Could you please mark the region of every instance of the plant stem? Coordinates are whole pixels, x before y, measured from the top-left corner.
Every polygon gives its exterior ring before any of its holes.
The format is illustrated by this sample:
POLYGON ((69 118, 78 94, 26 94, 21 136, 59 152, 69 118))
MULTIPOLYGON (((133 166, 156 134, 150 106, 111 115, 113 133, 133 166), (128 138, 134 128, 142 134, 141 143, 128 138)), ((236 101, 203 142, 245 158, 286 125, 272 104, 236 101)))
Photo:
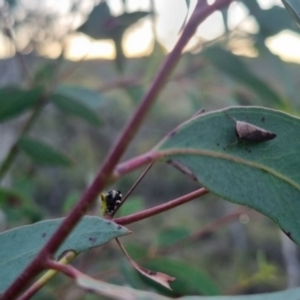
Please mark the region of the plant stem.
POLYGON ((30 130, 39 116, 42 111, 44 103, 45 103, 45 96, 42 96, 41 100, 40 101, 32 114, 27 121, 22 130, 18 139, 12 146, 8 154, 4 160, 3 161, 0 168, 0 182, 1 182, 14 161, 19 152, 18 142, 20 138, 27 134, 30 130))
POLYGON ((146 210, 133 214, 127 216, 114 219, 114 222, 121 225, 126 225, 142 220, 166 211, 183 204, 188 202, 196 198, 204 195, 208 193, 208 191, 204 188, 200 188, 200 189, 168 202, 146 210))
POLYGON ((111 216, 113 217, 125 202, 138 185, 150 169, 153 165, 153 163, 152 163, 148 165, 148 166, 139 177, 123 198, 121 204, 116 208, 111 216))
POLYGON ((73 209, 53 235, 41 250, 26 268, 3 294, 1 300, 11 300, 16 298, 29 283, 31 279, 39 273, 44 268, 43 261, 53 255, 85 213, 101 191, 109 181, 111 175, 116 165, 119 161, 121 157, 125 152, 158 95, 161 91, 167 79, 175 67, 184 48, 197 29, 198 25, 214 12, 228 5, 233 0, 220 0, 211 5, 203 5, 203 2, 199 1, 194 11, 192 16, 185 27, 182 34, 174 48, 167 57, 161 67, 137 109, 125 127, 116 143, 108 155, 93 182, 73 209))
MULTIPOLYGON (((24 292, 18 300, 28 300, 35 294, 51 279, 56 275, 58 271, 51 269, 53 270, 48 270, 46 273, 30 286, 30 288, 24 292)), ((68 264, 78 255, 73 251, 68 251, 59 261, 60 264, 68 264)))
POLYGON ((18 48, 17 43, 15 38, 15 34, 13 29, 11 26, 7 26, 9 27, 6 27, 6 33, 10 39, 14 46, 16 51, 15 56, 18 60, 20 64, 23 75, 29 80, 32 85, 33 82, 33 77, 27 64, 25 61, 23 56, 21 52, 18 51, 18 48))
POLYGON ((49 259, 43 264, 45 268, 55 270, 63 273, 70 277, 75 279, 76 278, 79 271, 72 266, 70 265, 63 264, 54 260, 49 259))

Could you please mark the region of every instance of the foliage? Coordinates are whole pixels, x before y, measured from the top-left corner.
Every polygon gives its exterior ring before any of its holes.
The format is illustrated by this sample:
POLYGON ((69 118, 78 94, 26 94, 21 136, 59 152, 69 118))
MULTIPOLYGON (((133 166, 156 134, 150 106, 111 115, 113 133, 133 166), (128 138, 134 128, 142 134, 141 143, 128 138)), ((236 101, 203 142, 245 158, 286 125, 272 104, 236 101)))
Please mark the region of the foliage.
MULTIPOLYGON (((238 27, 229 33, 229 0, 217 0, 211 6, 198 1, 190 17, 186 16, 179 38, 173 50, 166 56, 156 37, 152 54, 146 58, 130 60, 125 57, 122 43, 125 32, 144 17, 155 21, 154 7, 146 11, 128 11, 124 0, 123 11, 115 17, 107 1, 99 1, 85 17, 80 3, 75 0, 67 13, 76 19, 80 14, 83 25, 56 30, 60 17, 49 11, 37 12, 28 7, 20 20, 16 9, 24 9, 19 1, 6 1, 5 8, 15 23, 6 22, 7 36, 17 49, 16 57, 25 76, 21 82, 0 86, 0 126, 15 127, 14 143, 3 141, 4 153, 0 166, 0 246, 0 269, 0 299, 30 299, 41 289, 44 297, 64 299, 70 288, 66 276, 81 290, 76 299, 83 299, 91 292, 113 299, 172 299, 211 299, 222 300, 299 299, 300 289, 276 291, 284 286, 283 266, 272 256, 279 247, 276 223, 296 245, 300 245, 299 224, 299 147, 297 137, 300 130, 299 103, 293 100, 298 95, 297 86, 290 68, 266 47, 266 39, 288 29, 297 32, 294 20, 288 16, 284 8, 277 6, 262 10, 257 1, 242 1, 259 25, 258 33, 242 32, 238 27), (64 59, 64 39, 76 31, 98 40, 110 39, 115 43, 116 57, 113 62, 92 62, 72 63, 64 59), (183 50, 199 25, 214 12, 221 10, 227 32, 212 42, 202 43, 200 53, 192 54, 183 50), (124 207, 110 201, 120 217, 110 210, 104 217, 86 216, 87 213, 99 215, 98 203, 92 205, 104 189, 113 184, 120 190, 127 191, 136 177, 135 169, 151 164, 132 187, 138 195, 123 198, 124 207), (28 30, 28 47, 36 51, 54 41, 60 43, 61 53, 56 60, 39 60, 39 64, 31 64, 21 52, 19 41, 23 28, 28 30), (249 59, 236 55, 232 47, 237 40, 250 42, 260 57, 249 59), (227 229, 236 224, 244 232, 235 239, 235 243, 246 236, 249 244, 238 249, 230 240, 229 230, 220 232, 222 228, 227 229), (80 265, 70 265, 69 252, 81 257, 80 265), (253 235, 246 222, 251 218, 260 229, 253 235), (219 198, 244 206, 224 213, 230 207, 219 198), (182 206, 187 202, 205 196, 209 201, 182 206), (131 232, 122 225, 130 225, 134 233, 122 240, 118 238, 131 232), (57 272, 62 273, 61 280, 48 282, 57 272), (41 26, 29 27, 37 15, 41 26), (149 120, 142 129, 144 119, 153 105, 149 120), (242 296, 223 296, 228 293, 246 294, 242 296), (143 132, 132 144, 139 128, 143 132), (253 239, 259 244, 259 239, 264 239, 260 246, 254 246, 253 239), (274 133, 273 139, 264 138, 270 132, 274 133), (180 59, 175 75, 170 75, 180 59), (118 244, 106 244, 113 238, 118 244), (119 163, 127 149, 127 157, 119 163), (108 248, 96 248, 104 243, 108 248), (45 270, 45 275, 33 282, 45 270), (243 130, 244 139, 238 130, 243 130), (258 295, 245 295, 254 292, 258 295)), ((288 12, 299 23, 298 1, 282 0, 288 12)), ((184 1, 187 9, 191 11, 190 1, 184 1)), ((108 201, 104 193, 101 200, 108 201)))

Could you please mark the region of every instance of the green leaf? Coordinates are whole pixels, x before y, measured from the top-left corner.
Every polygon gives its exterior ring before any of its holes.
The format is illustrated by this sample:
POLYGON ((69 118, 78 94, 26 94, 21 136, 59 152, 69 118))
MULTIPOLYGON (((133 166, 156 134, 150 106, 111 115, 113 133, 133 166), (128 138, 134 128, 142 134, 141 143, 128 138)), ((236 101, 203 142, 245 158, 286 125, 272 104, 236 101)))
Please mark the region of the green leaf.
POLYGON ((95 39, 115 39, 116 36, 121 37, 127 28, 135 23, 140 19, 148 15, 149 12, 140 11, 128 13, 125 13, 116 17, 111 15, 109 7, 106 2, 101 2, 99 5, 95 6, 89 16, 85 23, 80 26, 77 30, 95 39))
POLYGON ((187 8, 188 10, 190 7, 190 0, 185 0, 187 8))
POLYGON ((141 211, 144 209, 144 199, 141 197, 131 197, 121 206, 120 211, 120 215, 124 216, 131 214, 141 211))
POLYGON ((88 292, 90 292, 104 296, 109 297, 109 299, 122 300, 134 299, 137 300, 141 299, 142 300, 165 300, 172 299, 154 293, 142 291, 127 287, 115 285, 97 280, 83 274, 79 274, 76 279, 76 284, 88 292))
POLYGON ((145 90, 143 86, 134 85, 130 86, 124 87, 125 91, 132 101, 133 105, 136 105, 141 101, 143 94, 144 96, 145 90))
POLYGON ((6 87, 1 89, 0 90, 0 122, 2 122, 18 116, 24 112, 34 107, 38 102, 43 92, 42 87, 37 87, 30 90, 23 90, 19 88, 15 87, 6 87))
POLYGON ((157 258, 146 262, 142 265, 149 269, 165 273, 176 278, 176 281, 169 283, 174 293, 180 295, 185 294, 198 293, 206 295, 219 295, 220 291, 211 278, 202 271, 184 261, 177 260, 163 257, 165 258, 157 258))
MULTIPOLYGON (((156 294, 151 292, 147 292, 130 288, 129 287, 119 286, 107 283, 94 279, 83 274, 77 275, 76 281, 77 285, 82 288, 89 292, 91 292, 108 297, 111 299, 120 300, 134 299, 139 300, 168 300, 175 299, 156 294)), ((283 291, 271 293, 267 293, 254 295, 230 296, 217 296, 213 297, 199 296, 189 296, 177 298, 179 300, 287 300, 299 300, 300 292, 300 288, 296 288, 283 291)))
POLYGON ((123 258, 124 259, 119 259, 118 266, 119 264, 119 270, 122 276, 126 281, 126 285, 128 285, 133 288, 138 289, 143 289, 146 287, 138 273, 132 266, 128 261, 127 259, 123 258))
POLYGON ((95 39, 106 39, 111 38, 110 35, 110 28, 114 25, 112 21, 113 21, 108 4, 104 1, 99 4, 100 5, 95 6, 85 22, 76 30, 80 32, 81 32, 95 39))
MULTIPOLYGON (((21 272, 35 256, 61 224, 64 219, 55 219, 40 222, 35 224, 21 227, 4 232, 0 234, 0 292, 3 292, 21 272)), ((127 229, 110 221, 97 217, 86 216, 82 219, 56 253, 55 256, 56 259, 63 253, 68 250, 72 250, 78 253, 82 252, 94 247, 104 244, 113 238, 121 236, 130 233, 127 229)))
POLYGON ((269 86, 265 81, 261 79, 250 71, 247 66, 239 57, 235 55, 230 52, 218 47, 211 47, 202 55, 208 59, 219 69, 230 76, 237 81, 243 84, 249 88, 259 96, 266 105, 270 104, 276 107, 283 107, 285 104, 283 100, 280 95, 269 86))
POLYGON ((42 218, 42 212, 33 200, 18 189, 0 188, 0 208, 4 211, 7 218, 11 225, 15 223, 20 224, 23 220, 23 222, 27 221, 34 222, 40 221, 42 218))
POLYGON ((299 26, 300 26, 300 4, 298 0, 282 0, 283 3, 286 9, 289 13, 292 16, 299 26))
POLYGON ((18 3, 18 1, 16 0, 5 0, 5 1, 9 6, 13 7, 17 5, 18 3))
POLYGON ((103 103, 103 98, 98 91, 97 91, 83 86, 67 85, 60 85, 54 92, 76 100, 89 107, 92 109, 98 109, 103 103))
POLYGON ((125 30, 126 29, 141 19, 149 15, 151 13, 147 11, 135 11, 137 12, 125 13, 116 17, 117 22, 121 28, 125 30))
POLYGON ((275 35, 284 30, 295 30, 297 29, 293 22, 288 18, 286 13, 282 7, 275 5, 269 9, 261 9, 256 0, 252 0, 254 1, 243 0, 243 4, 248 8, 251 14, 257 21, 260 29, 259 34, 264 40, 269 37, 275 35), (276 20, 276 22, 273 21, 276 20))
POLYGON ((229 201, 248 206, 266 215, 279 225, 288 236, 300 245, 300 224, 299 220, 300 202, 300 166, 299 145, 300 119, 278 111, 256 107, 234 107, 228 109, 206 113, 192 119, 181 126, 163 140, 155 150, 164 156, 166 160, 175 162, 178 167, 195 178, 210 191, 229 201), (232 117, 239 121, 244 121, 274 133, 278 136, 273 140, 257 143, 237 142, 235 130, 236 125, 232 117))
POLYGON ((135 261, 144 260, 145 258, 145 252, 146 254, 149 250, 148 248, 140 244, 134 243, 126 243, 125 247, 127 252, 130 253, 131 257, 134 257, 135 261))
POLYGON ((109 7, 106 2, 101 2, 99 5, 95 6, 85 23, 80 26, 77 30, 97 40, 102 39, 110 39, 114 41, 116 52, 116 58, 115 60, 116 66, 119 71, 123 71, 124 61, 125 63, 125 57, 124 52, 122 46, 122 40, 124 32, 132 25, 145 16, 149 15, 149 12, 145 11, 140 11, 128 13, 124 13, 116 17, 111 15, 109 7))
POLYGON ((298 300, 300 296, 300 288, 296 288, 294 289, 290 289, 283 291, 278 292, 266 293, 254 295, 250 295, 230 296, 207 297, 195 296, 189 296, 180 298, 180 300, 298 300))
POLYGON ((62 166, 67 167, 72 164, 71 160, 64 154, 48 145, 44 143, 31 138, 23 137, 18 141, 18 145, 22 151, 23 151, 36 163, 41 165, 58 166, 62 166))
POLYGON ((64 214, 66 214, 70 212, 77 202, 80 197, 81 193, 78 191, 71 191, 67 196, 63 203, 63 207, 62 210, 64 214))
POLYGON ((114 17, 114 28, 111 28, 111 32, 110 36, 113 41, 114 41, 116 52, 116 57, 115 61, 117 69, 121 72, 124 70, 125 57, 122 45, 122 41, 124 32, 132 25, 138 21, 142 18, 150 14, 148 13, 150 12, 138 11, 137 12, 125 13, 116 17, 114 17))
POLYGON ((56 93, 55 93, 51 95, 50 100, 57 108, 66 113, 69 114, 76 116, 88 122, 92 125, 97 126, 101 125, 100 119, 99 118, 97 114, 90 108, 81 102, 78 101, 72 97, 68 96, 64 94, 56 93))
POLYGON ((169 246, 189 236, 190 235, 190 231, 188 229, 181 227, 176 227, 172 228, 169 228, 161 231, 158 236, 157 239, 156 243, 158 247, 162 247, 169 246))
MULTIPOLYGON (((127 287, 114 285, 97 280, 83 274, 77 275, 76 281, 77 285, 82 288, 89 292, 91 292, 117 300, 125 300, 129 299, 144 300, 168 300, 174 299, 150 292, 147 292, 127 287)), ((175 299, 182 300, 287 300, 299 300, 300 292, 300 288, 297 288, 273 293, 268 293, 253 295, 231 296, 217 296, 213 297, 197 296, 189 296, 177 298, 175 299)))
POLYGON ((49 61, 43 62, 35 72, 34 75, 34 82, 39 84, 40 85, 45 85, 45 86, 51 82, 55 77, 57 74, 58 69, 58 65, 56 60, 51 60, 49 61))
POLYGON ((145 74, 143 79, 144 83, 148 85, 153 79, 154 78, 166 55, 166 54, 161 44, 159 44, 156 40, 151 54, 147 59, 147 66, 145 69, 145 74))

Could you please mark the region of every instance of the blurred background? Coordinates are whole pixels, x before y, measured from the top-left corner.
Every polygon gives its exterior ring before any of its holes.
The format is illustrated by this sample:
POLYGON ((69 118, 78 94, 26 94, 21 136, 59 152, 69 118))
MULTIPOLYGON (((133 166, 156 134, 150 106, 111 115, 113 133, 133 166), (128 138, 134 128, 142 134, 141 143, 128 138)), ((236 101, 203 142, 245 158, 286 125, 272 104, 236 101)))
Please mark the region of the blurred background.
MULTIPOLYGON (((49 218, 65 216, 80 197, 94 177, 101 163, 139 102, 168 53, 174 46, 197 1, 171 0, 167 1, 141 0, 82 1, 76 0, 45 1, 29 0, 0 0, 0 161, 0 231, 49 218)), ((178 279, 172 284, 173 293, 138 275, 129 265, 114 242, 79 256, 74 263, 79 269, 99 279, 140 289, 153 290, 174 297, 191 294, 215 295, 220 294, 244 294, 273 291, 298 286, 300 282, 299 250, 278 228, 272 221, 256 212, 237 206, 211 194, 165 213, 129 226, 134 234, 122 239, 130 255, 143 266, 166 273, 178 279)), ((299 29, 278 0, 245 0, 232 3, 227 9, 214 13, 201 25, 187 46, 178 65, 125 156, 124 160, 143 153, 156 145, 167 133, 203 108, 207 111, 238 105, 258 105, 281 110, 299 116, 300 41, 299 29)), ((169 165, 155 164, 118 214, 125 215, 174 199, 200 187, 169 165)), ((35 299, 98 299, 79 291, 66 277, 58 276, 36 295, 35 299)), ((126 193, 142 171, 137 171, 124 177, 113 186, 126 193)), ((89 213, 98 214, 99 207, 95 206, 89 213)))

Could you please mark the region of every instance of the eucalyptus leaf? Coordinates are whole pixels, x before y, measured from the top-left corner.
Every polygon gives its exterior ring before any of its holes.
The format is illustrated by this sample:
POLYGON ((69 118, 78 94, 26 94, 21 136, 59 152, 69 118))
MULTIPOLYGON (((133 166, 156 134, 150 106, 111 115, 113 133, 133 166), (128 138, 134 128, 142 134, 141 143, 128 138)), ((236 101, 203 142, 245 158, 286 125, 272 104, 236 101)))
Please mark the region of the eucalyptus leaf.
MULTIPOLYGON (((249 1, 247 0, 243 0, 243 4, 248 8, 251 14, 256 20, 259 25, 260 29, 258 35, 264 39, 264 40, 269 37, 275 35, 284 30, 292 30, 294 31, 298 28, 294 24, 290 18, 288 18, 286 13, 282 7, 275 5, 268 9, 262 9, 256 0, 249 1)), ((295 2, 298 0, 294 1, 295 2)))
POLYGON ((210 297, 194 296, 190 296, 179 298, 182 300, 298 300, 300 296, 300 288, 296 288, 294 289, 290 289, 283 291, 278 292, 266 293, 254 295, 250 295, 228 296, 218 296, 210 297))
POLYGON ((300 141, 298 137, 300 130, 300 119, 278 111, 256 107, 235 107, 203 114, 185 123, 166 137, 154 150, 160 153, 166 160, 197 179, 202 185, 212 192, 227 200, 250 207, 266 215, 279 225, 284 232, 294 241, 300 245, 300 224, 299 220, 300 202, 300 141), (277 134, 276 138, 266 141, 249 143, 238 140, 236 133, 236 124, 234 120, 243 121, 277 134))
POLYGON ((282 0, 283 3, 286 9, 289 13, 292 16, 299 26, 300 26, 300 2, 297 0, 282 0))
POLYGON ((245 63, 237 56, 219 47, 212 47, 203 53, 205 58, 210 60, 212 64, 225 73, 237 81, 248 87, 260 97, 265 105, 270 104, 276 107, 284 107, 285 103, 282 97, 266 82, 255 74, 250 71, 245 63))
POLYGON ((198 268, 189 264, 188 262, 176 259, 166 258, 155 258, 150 260, 142 265, 153 270, 158 270, 176 278, 176 280, 170 283, 171 288, 174 295, 178 294, 197 293, 205 295, 218 295, 221 293, 220 290, 216 284, 205 272, 198 268))
MULTIPOLYGON (((21 227, 6 231, 0 234, 0 293, 6 289, 30 262, 45 244, 61 224, 64 219, 53 219, 21 227)), ((97 217, 85 216, 78 224, 56 253, 54 258, 57 258, 67 250, 72 250, 78 253, 85 251, 91 248, 99 246, 107 242, 112 239, 130 233, 127 229, 110 221, 97 217)))
POLYGON ((18 145, 22 151, 23 151, 36 163, 41 165, 56 166, 61 166, 66 167, 71 166, 72 162, 66 155, 46 144, 40 141, 31 138, 23 137, 18 141, 18 145))
POLYGON ((85 87, 86 86, 70 85, 60 85, 60 86, 56 88, 55 93, 57 93, 73 99, 93 109, 98 109, 103 104, 103 100, 104 100, 101 94, 97 91, 93 89, 85 87))
POLYGON ((95 39, 105 39, 110 38, 110 23, 109 21, 113 18, 111 15, 109 7, 106 1, 102 2, 100 2, 100 4, 94 7, 87 19, 77 30, 78 31, 83 33, 95 39))
POLYGON ((8 120, 18 116, 28 110, 33 108, 39 101, 43 91, 41 87, 36 87, 29 90, 24 90, 17 87, 10 86, 12 87, 5 87, 0 90, 0 122, 8 120))
POLYGON ((83 103, 78 101, 77 99, 72 96, 67 95, 64 93, 55 92, 57 93, 52 94, 50 98, 50 100, 57 108, 65 113, 78 117, 86 121, 92 125, 96 126, 100 126, 101 124, 100 118, 98 116, 91 108, 83 103))
POLYGON ((163 230, 158 234, 157 238, 156 243, 158 247, 167 247, 184 239, 190 236, 191 232, 187 229, 183 227, 172 227, 163 230))
POLYGON ((149 11, 139 11, 127 13, 124 13, 118 16, 112 16, 108 4, 105 2, 101 2, 99 5, 95 6, 85 22, 80 26, 77 30, 93 38, 98 40, 103 39, 109 39, 113 40, 115 46, 116 52, 116 57, 115 62, 116 66, 119 71, 123 71, 125 57, 122 45, 122 41, 124 32, 132 25, 145 16, 149 15, 149 11))
MULTIPOLYGON (((150 292, 143 291, 127 287, 115 285, 97 280, 83 274, 77 276, 76 281, 77 285, 82 288, 88 292, 99 294, 99 295, 109 297, 109 299, 122 300, 134 299, 137 300, 169 300, 174 299, 150 292)), ((175 299, 182 300, 288 300, 299 300, 300 294, 300 288, 297 288, 278 292, 253 295, 231 296, 188 296, 177 298, 175 299)))

